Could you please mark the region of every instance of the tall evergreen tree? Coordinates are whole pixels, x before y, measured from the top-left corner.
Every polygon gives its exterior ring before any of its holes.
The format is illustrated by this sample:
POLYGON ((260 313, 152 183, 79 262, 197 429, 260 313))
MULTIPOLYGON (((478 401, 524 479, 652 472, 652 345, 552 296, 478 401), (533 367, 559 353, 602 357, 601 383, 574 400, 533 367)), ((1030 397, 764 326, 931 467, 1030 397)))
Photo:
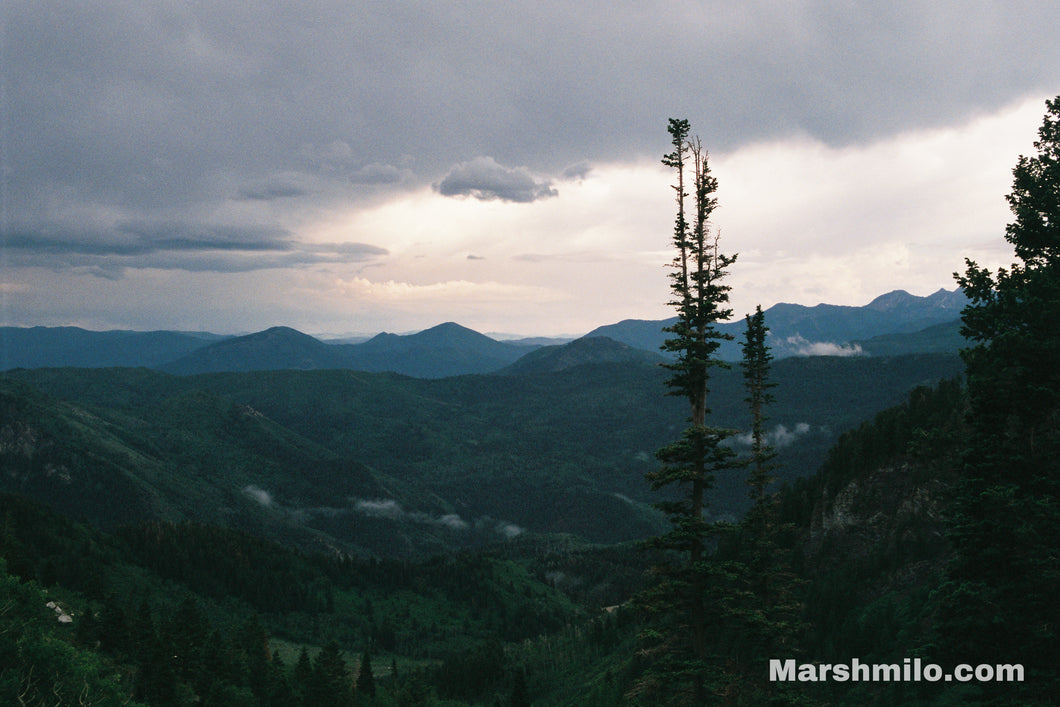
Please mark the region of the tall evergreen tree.
POLYGON ((726 702, 736 704, 756 704, 771 703, 781 699, 779 686, 767 682, 767 660, 772 657, 793 657, 802 607, 798 597, 799 582, 791 565, 790 554, 784 547, 783 534, 791 528, 780 523, 776 496, 768 491, 774 478, 776 452, 768 442, 766 428, 766 409, 775 399, 771 391, 777 385, 769 380, 772 354, 766 343, 768 331, 762 309, 759 305, 753 315, 747 315, 741 363, 751 420, 747 483, 749 496, 753 503, 740 525, 738 560, 731 563, 734 579, 730 591, 731 611, 728 672, 730 681, 725 690, 726 702))
POLYGON ((531 707, 524 671, 517 670, 514 677, 511 697, 509 703, 511 707, 531 707))
POLYGON ((313 663, 313 675, 305 702, 316 707, 346 707, 353 703, 352 685, 350 681, 347 669, 338 644, 335 640, 331 640, 321 649, 313 663))
POLYGON ((1020 156, 1014 171, 1013 190, 1007 198, 1015 218, 1005 231, 1019 262, 994 274, 969 260, 964 275, 954 275, 970 300, 962 315, 962 332, 973 345, 964 351, 970 406, 970 445, 963 459, 962 472, 952 519, 952 539, 956 553, 941 591, 937 631, 938 649, 944 659, 962 663, 1023 663, 1027 672, 1024 684, 983 686, 993 699, 1048 703, 1060 690, 1060 605, 1055 601, 1060 589, 1060 391, 1060 98, 1051 99, 1035 145, 1036 156, 1020 156))
POLYGON ((291 707, 298 704, 288 680, 287 669, 278 651, 274 651, 266 669, 265 681, 266 685, 265 696, 261 703, 268 707, 291 707))
POLYGON ((311 660, 304 644, 295 663, 292 673, 291 687, 298 703, 304 707, 312 707, 312 694, 314 672, 311 660))
POLYGON ((759 305, 753 315, 746 315, 745 339, 742 346, 741 366, 747 393, 745 400, 749 406, 751 414, 751 448, 750 471, 748 478, 749 494, 755 505, 767 499, 767 488, 774 479, 771 473, 774 468, 772 461, 777 455, 766 440, 765 422, 769 419, 765 414, 765 407, 776 400, 770 390, 777 385, 769 380, 770 367, 773 356, 765 341, 769 330, 766 325, 764 313, 759 305))
POLYGON ((366 649, 362 656, 357 677, 357 691, 358 695, 363 695, 370 698, 374 698, 376 694, 376 687, 369 653, 366 649))
POLYGON ((733 468, 736 454, 724 443, 732 432, 707 425, 709 386, 711 369, 725 366, 716 353, 723 340, 732 338, 716 327, 732 315, 727 306, 729 288, 721 281, 736 257, 722 254, 709 220, 716 205, 717 180, 710 173, 707 153, 698 140, 689 138, 689 121, 670 119, 668 128, 674 149, 661 162, 675 171, 676 215, 672 240, 675 249, 671 277, 672 303, 678 314, 663 348, 676 356, 667 366, 669 394, 684 398, 690 406, 689 425, 679 439, 657 452, 663 467, 647 476, 653 489, 670 491, 672 499, 656 505, 668 515, 673 529, 651 543, 664 557, 655 570, 659 581, 638 599, 649 623, 642 633, 642 655, 649 666, 630 696, 665 700, 673 704, 704 704, 716 665, 710 658, 708 644, 715 608, 709 599, 713 586, 724 580, 725 566, 708 561, 708 546, 715 527, 706 520, 707 495, 716 473, 733 468))

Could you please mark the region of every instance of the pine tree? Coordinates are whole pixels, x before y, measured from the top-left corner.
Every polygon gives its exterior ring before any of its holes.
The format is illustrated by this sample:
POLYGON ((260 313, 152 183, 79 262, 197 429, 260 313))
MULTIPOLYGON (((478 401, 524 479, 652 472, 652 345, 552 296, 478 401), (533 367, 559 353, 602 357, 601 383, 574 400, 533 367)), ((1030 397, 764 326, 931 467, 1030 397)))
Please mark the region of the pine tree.
POLYGON ((196 682, 205 668, 213 669, 217 666, 208 665, 204 659, 204 649, 208 646, 216 647, 216 643, 209 640, 210 627, 195 597, 189 594, 185 596, 166 624, 160 632, 160 637, 170 648, 173 658, 175 668, 180 679, 187 682, 196 682))
POLYGON ((530 707, 530 700, 524 672, 521 670, 517 670, 514 675, 512 693, 509 703, 511 707, 530 707))
POLYGON ((139 657, 140 669, 136 677, 135 686, 136 697, 148 704, 165 706, 177 704, 178 682, 172 659, 171 652, 160 640, 156 639, 144 647, 139 657))
POLYGON ((765 407, 776 400, 770 391, 776 384, 769 381, 770 366, 773 356, 765 341, 769 330, 765 323, 765 316, 759 304, 754 314, 745 316, 746 325, 741 364, 747 395, 745 399, 749 406, 752 418, 751 433, 752 448, 748 481, 750 499, 756 504, 765 500, 767 487, 774 479, 771 473, 775 466, 772 462, 777 455, 766 440, 765 422, 769 419, 765 414, 765 407))
POLYGON ((299 703, 305 707, 312 707, 311 695, 314 671, 306 648, 303 644, 293 669, 291 687, 299 703))
POLYGON ((962 333, 974 344, 964 351, 970 407, 970 443, 964 458, 952 518, 952 540, 956 554, 938 596, 937 649, 943 658, 962 663, 1022 663, 1027 672, 1024 684, 984 685, 983 690, 1021 702, 1050 701, 1060 689, 1060 607, 1055 600, 1060 591, 1060 383, 1060 215, 1060 96, 1048 102, 1034 157, 1020 156, 1013 172, 1013 190, 1007 198, 1015 219, 1006 229, 1006 240, 1012 244, 1019 262, 995 274, 969 260, 964 275, 954 275, 970 301, 962 313, 962 333))
POLYGON ((132 635, 123 600, 110 593, 104 600, 99 615, 97 634, 102 649, 118 657, 125 657, 133 651, 132 635))
POLYGON ((777 498, 767 490, 774 481, 776 451, 767 441, 765 408, 775 400, 771 390, 777 385, 769 380, 772 353, 765 342, 769 331, 760 305, 753 315, 747 315, 741 363, 751 420, 751 448, 747 464, 749 471, 747 479, 748 493, 753 504, 740 525, 739 561, 731 562, 734 574, 739 573, 730 589, 733 603, 729 633, 733 636, 728 667, 730 682, 726 689, 727 701, 751 705, 778 699, 778 686, 766 682, 767 660, 771 657, 793 657, 802 607, 798 597, 799 581, 792 568, 789 554, 784 547, 782 535, 791 528, 780 523, 777 498))
POLYGON ((357 691, 359 695, 363 695, 373 699, 376 694, 376 689, 369 652, 365 651, 362 656, 357 679, 357 691))
POLYGON ((711 230, 709 218, 716 205, 717 180, 710 173, 707 154, 698 140, 689 138, 689 121, 670 119, 668 128, 674 149, 661 160, 676 172, 676 215, 672 242, 676 252, 672 263, 671 290, 678 320, 666 330, 671 335, 662 347, 676 356, 669 364, 668 394, 684 398, 690 407, 689 424, 679 439, 656 453, 663 466, 647 476, 653 490, 675 490, 676 498, 656 504, 669 518, 673 530, 649 543, 664 556, 655 569, 659 581, 638 598, 649 625, 642 633, 642 656, 649 666, 631 693, 632 698, 662 699, 674 704, 704 704, 710 685, 716 683, 717 662, 709 655, 708 636, 719 607, 710 600, 715 588, 729 581, 729 567, 709 561, 708 546, 717 528, 706 520, 707 497, 716 473, 735 468, 735 452, 723 443, 733 432, 706 425, 711 369, 725 366, 716 353, 723 340, 733 338, 716 327, 732 315, 727 307, 729 288, 720 282, 737 257, 720 253, 718 235, 711 230), (687 206, 686 176, 691 176, 691 218, 687 206))
POLYGON ((265 683, 266 683, 265 697, 261 702, 269 707, 290 707, 298 703, 291 689, 287 674, 287 669, 279 652, 274 651, 266 669, 265 683))
POLYGON ((352 704, 352 691, 347 669, 337 642, 331 639, 319 652, 313 664, 313 673, 306 703, 319 707, 345 707, 352 704))

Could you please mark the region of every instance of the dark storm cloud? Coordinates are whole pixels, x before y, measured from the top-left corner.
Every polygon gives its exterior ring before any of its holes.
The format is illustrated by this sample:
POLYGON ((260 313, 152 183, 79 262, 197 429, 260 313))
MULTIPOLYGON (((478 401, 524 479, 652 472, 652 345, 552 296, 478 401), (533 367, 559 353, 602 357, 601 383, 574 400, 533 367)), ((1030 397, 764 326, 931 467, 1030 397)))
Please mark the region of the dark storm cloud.
POLYGON ((350 175, 350 182, 357 184, 393 184, 399 182, 403 177, 403 171, 398 168, 391 165, 379 164, 371 164, 358 169, 350 175))
POLYGON ((158 223, 132 223, 119 224, 117 231, 134 236, 149 252, 162 251, 211 250, 234 251, 284 251, 293 249, 290 233, 282 229, 239 226, 215 226, 166 222, 158 223))
POLYGON ((158 224, 142 223, 124 223, 108 231, 68 231, 62 236, 23 230, 4 231, 1 241, 8 265, 28 267, 37 266, 75 270, 110 279, 120 278, 129 267, 212 272, 243 272, 256 270, 295 267, 323 263, 368 262, 387 255, 387 249, 365 243, 300 243, 290 238, 290 234, 280 229, 236 226, 207 226, 166 222, 158 224))
POLYGON ((352 243, 338 244, 301 244, 287 251, 223 251, 213 250, 191 251, 161 251, 138 263, 138 267, 146 267, 193 272, 206 272, 229 273, 276 269, 287 269, 327 263, 356 263, 369 262, 387 254, 387 250, 364 244, 352 243))
POLYGON ((261 201, 272 201, 272 200, 305 196, 308 192, 301 187, 292 183, 280 183, 266 183, 253 187, 244 188, 239 194, 238 199, 261 201))
MULTIPOLYGON (((555 193, 548 178, 575 164, 658 156, 666 148, 665 119, 685 115, 714 152, 764 140, 802 134, 838 146, 970 118, 1030 94, 1051 95, 1058 91, 1060 5, 1038 2, 707 2, 693 3, 533 2, 495 3, 445 2, 157 3, 111 0, 84 3, 14 0, 0 8, 3 134, 1 175, 8 220, 40 231, 44 224, 78 224, 84 212, 106 212, 110 223, 177 221, 295 224, 285 213, 309 214, 393 189, 436 184, 441 193, 529 202, 555 193)), ((154 256, 164 244, 126 234, 129 244, 103 228, 99 249, 154 256)), ((231 254, 254 255, 251 245, 208 234, 170 243, 164 253, 188 252, 196 243, 229 244, 231 254)), ((93 246, 65 230, 36 240, 41 259, 60 255, 70 238, 87 254, 93 246)), ((277 248, 284 239, 272 234, 260 243, 277 248)), ((25 251, 32 241, 15 241, 25 251)))
POLYGON ((587 177, 592 170, 591 165, 585 162, 583 162, 567 167, 562 173, 562 177, 564 180, 573 181, 582 180, 587 177))
POLYGON ((256 252, 263 251, 288 251, 294 247, 287 232, 277 229, 222 226, 206 226, 165 222, 161 224, 135 223, 120 224, 111 231, 72 230, 62 236, 58 236, 26 229, 5 232, 2 242, 10 252, 68 255, 106 256, 137 256, 165 252, 198 251, 208 250, 256 252))
POLYGON ((471 161, 456 165, 434 188, 443 196, 472 196, 481 200, 498 200, 527 203, 540 199, 557 196, 557 192, 548 181, 538 181, 526 168, 508 168, 499 164, 491 157, 480 157, 471 161))

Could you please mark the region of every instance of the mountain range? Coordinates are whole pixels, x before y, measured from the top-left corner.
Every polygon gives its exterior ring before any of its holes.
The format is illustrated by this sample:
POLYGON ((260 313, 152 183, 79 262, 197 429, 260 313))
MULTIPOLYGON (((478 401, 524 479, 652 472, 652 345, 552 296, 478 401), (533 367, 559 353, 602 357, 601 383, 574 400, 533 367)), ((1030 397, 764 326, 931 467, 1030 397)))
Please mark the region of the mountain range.
MULTIPOLYGON (((766 323, 770 330, 767 342, 776 358, 811 355, 852 355, 871 352, 861 342, 886 335, 889 349, 901 349, 903 354, 940 349, 934 337, 920 333, 937 325, 956 322, 967 300, 961 290, 948 291, 941 289, 926 297, 918 297, 899 289, 880 296, 861 307, 823 304, 810 307, 796 304, 780 303, 765 310, 766 323), (903 335, 909 335, 906 347, 901 345, 903 335)), ((663 327, 672 325, 676 318, 658 321, 628 320, 595 329, 585 336, 604 336, 640 349, 658 351, 666 337, 663 327)), ((723 343, 719 351, 723 359, 733 361, 740 359, 740 338, 744 329, 744 321, 732 321, 718 326, 721 331, 732 336, 733 340, 723 343)), ((950 343, 955 343, 954 352, 964 344, 946 339, 950 343)))
MULTIPOLYGON (((657 358, 671 320, 627 320, 597 328, 575 342, 542 346, 534 342, 499 341, 450 321, 411 335, 381 333, 361 343, 328 343, 283 325, 244 336, 228 336, 199 332, 88 331, 72 327, 0 327, 0 369, 62 367, 146 367, 180 375, 227 371, 348 369, 369 372, 394 372, 422 379, 497 372, 515 365, 514 371, 551 370, 592 362, 657 358)), ((966 301, 963 292, 942 290, 923 298, 896 289, 861 307, 821 304, 811 307, 781 302, 766 310, 770 346, 776 358, 816 355, 884 355, 956 351, 963 345, 957 318, 966 301)), ((734 340, 724 342, 719 352, 725 360, 739 360, 743 321, 731 321, 719 327, 734 340)))

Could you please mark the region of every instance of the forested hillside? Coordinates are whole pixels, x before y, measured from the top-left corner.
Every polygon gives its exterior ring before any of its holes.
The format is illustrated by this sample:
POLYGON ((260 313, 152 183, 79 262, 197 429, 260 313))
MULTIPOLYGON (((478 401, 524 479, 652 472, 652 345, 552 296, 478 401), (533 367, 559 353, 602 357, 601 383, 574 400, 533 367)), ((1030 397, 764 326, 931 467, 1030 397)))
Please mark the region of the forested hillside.
MULTIPOLYGON (((589 546, 567 537, 527 534, 476 551, 415 561, 364 559, 291 551, 247 533, 199 523, 154 521, 126 524, 106 534, 12 496, 4 496, 0 549, 6 562, 5 591, 16 602, 3 618, 15 634, 4 690, 71 690, 73 675, 95 695, 131 695, 147 704, 184 704, 198 694, 209 704, 317 704, 323 681, 352 687, 364 653, 370 655, 377 704, 504 704, 522 688, 535 704, 618 704, 645 666, 635 655, 636 615, 623 605, 645 584, 650 556, 632 545, 589 546), (55 600, 74 621, 63 625, 43 602, 55 600), (163 656, 164 645, 183 650, 163 656)), ((913 391, 906 402, 841 435, 818 473, 795 483, 778 497, 781 518, 789 525, 782 543, 804 585, 798 656, 800 660, 897 662, 930 646, 934 590, 953 551, 944 531, 957 461, 967 439, 964 389, 957 381, 913 391)), ((798 685, 798 694, 812 702, 854 704, 881 699, 878 685, 798 685)), ((889 704, 937 697, 942 687, 923 684, 890 684, 884 694, 889 704)), ((722 557, 740 558, 744 544, 736 533, 719 548, 722 557)), ((963 685, 949 690, 956 705, 976 690, 963 685)))
MULTIPOLYGON (((74 617, 72 627, 39 613, 39 639, 73 646, 65 660, 91 666, 104 694, 110 677, 125 675, 123 690, 151 704, 180 704, 194 694, 273 705, 312 692, 310 675, 337 670, 336 650, 351 684, 363 651, 371 651, 376 679, 397 704, 415 704, 425 694, 472 704, 523 687, 541 704, 615 704, 641 670, 634 656, 635 615, 621 607, 644 585, 649 558, 632 545, 589 546, 586 540, 644 536, 658 526, 638 477, 656 437, 672 433, 674 413, 668 400, 657 395, 660 373, 654 366, 610 364, 507 377, 470 377, 433 381, 344 372, 284 372, 175 377, 142 369, 59 369, 11 372, 2 383, 4 487, 39 498, 75 518, 90 518, 108 534, 54 515, 12 496, 3 497, 3 552, 12 586, 33 580, 74 617), (161 647, 179 639, 190 646, 224 646, 231 667, 217 675, 202 672, 221 658, 158 667, 161 647), (267 670, 246 650, 246 630, 271 636, 267 670), (199 635, 177 638, 174 615, 193 622, 199 635), (614 477, 616 465, 633 463, 625 488, 614 477), (417 562, 370 559, 411 554, 417 562), (477 547, 473 554, 449 555, 460 547, 477 547), (402 681, 387 683, 395 665, 402 681), (302 644, 310 653, 297 670, 302 644)), ((783 503, 804 534, 790 536, 799 547, 818 548, 814 505, 842 474, 835 467, 851 447, 904 451, 910 425, 903 425, 886 444, 850 441, 879 435, 872 428, 835 437, 832 430, 915 381, 937 379, 956 370, 952 357, 905 359, 795 359, 777 364, 784 395, 819 428, 815 435, 789 419, 791 466, 817 453, 797 443, 816 437, 819 448, 837 441, 822 481, 801 481, 783 503)))
MULTIPOLYGON (((0 451, 5 467, 1 488, 30 495, 68 513, 107 527, 134 520, 193 520, 243 529, 309 550, 335 546, 358 556, 421 556, 449 549, 489 544, 522 533, 568 533, 592 542, 615 542, 647 537, 658 530, 660 519, 643 476, 654 467, 653 452, 670 436, 683 415, 671 399, 659 394, 663 374, 654 364, 635 362, 587 365, 522 375, 458 377, 433 381, 346 371, 278 371, 179 377, 143 369, 45 369, 9 372, 0 382, 5 434, 13 442, 0 451)), ((768 431, 780 450, 781 476, 790 480, 812 474, 839 433, 901 398, 912 386, 955 375, 961 363, 953 356, 939 355, 898 358, 801 358, 777 362, 778 404, 768 431)), ((718 377, 719 402, 712 415, 722 424, 739 429, 746 426, 736 370, 718 377)), ((709 512, 719 517, 736 518, 748 506, 739 477, 723 482, 709 512)))

